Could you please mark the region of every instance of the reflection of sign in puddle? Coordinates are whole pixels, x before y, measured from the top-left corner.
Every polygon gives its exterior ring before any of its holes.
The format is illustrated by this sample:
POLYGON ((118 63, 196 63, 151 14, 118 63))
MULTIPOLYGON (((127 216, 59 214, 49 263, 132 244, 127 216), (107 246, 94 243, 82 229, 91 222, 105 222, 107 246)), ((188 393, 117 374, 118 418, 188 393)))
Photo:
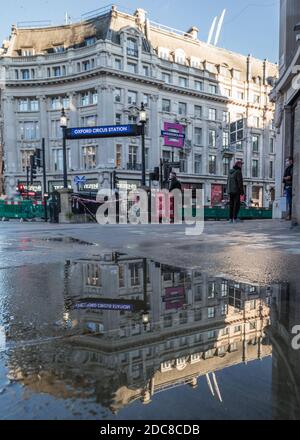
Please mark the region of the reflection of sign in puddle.
POLYGON ((4 350, 5 350, 6 344, 6 335, 4 327, 1 327, 0 325, 0 352, 4 350))

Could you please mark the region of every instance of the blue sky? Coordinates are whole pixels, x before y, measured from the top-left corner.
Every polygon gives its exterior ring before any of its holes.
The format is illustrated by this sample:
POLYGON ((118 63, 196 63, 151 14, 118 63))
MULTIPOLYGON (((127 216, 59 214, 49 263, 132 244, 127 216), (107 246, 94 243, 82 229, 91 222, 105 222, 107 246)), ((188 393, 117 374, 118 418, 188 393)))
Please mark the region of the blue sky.
MULTIPOLYGON (((200 31, 200 39, 206 41, 213 18, 221 13, 225 7, 227 11, 219 45, 228 49, 245 54, 250 53, 254 56, 262 59, 267 58, 271 61, 278 62, 278 33, 279 11, 279 0, 163 0, 121 0, 114 2, 121 10, 132 12, 138 7, 144 8, 148 13, 148 17, 152 20, 177 29, 185 31, 194 24, 200 31)), ((0 16, 0 37, 1 41, 9 35, 12 24, 24 21, 49 20, 56 24, 63 22, 66 10, 73 19, 79 19, 81 14, 107 5, 110 1, 88 0, 83 1, 65 0, 11 0, 2 8, 0 16)))

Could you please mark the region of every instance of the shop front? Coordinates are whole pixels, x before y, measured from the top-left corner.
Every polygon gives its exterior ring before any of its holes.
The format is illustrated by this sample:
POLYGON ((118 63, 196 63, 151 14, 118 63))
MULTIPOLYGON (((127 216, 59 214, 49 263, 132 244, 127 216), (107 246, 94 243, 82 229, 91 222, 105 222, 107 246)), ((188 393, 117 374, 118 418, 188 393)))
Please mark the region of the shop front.
MULTIPOLYGON (((48 184, 48 192, 50 193, 54 193, 52 192, 58 191, 64 188, 64 184, 63 180, 56 180, 54 181, 49 181, 48 184)), ((72 189, 72 186, 71 181, 68 181, 68 188, 71 189, 72 189)))

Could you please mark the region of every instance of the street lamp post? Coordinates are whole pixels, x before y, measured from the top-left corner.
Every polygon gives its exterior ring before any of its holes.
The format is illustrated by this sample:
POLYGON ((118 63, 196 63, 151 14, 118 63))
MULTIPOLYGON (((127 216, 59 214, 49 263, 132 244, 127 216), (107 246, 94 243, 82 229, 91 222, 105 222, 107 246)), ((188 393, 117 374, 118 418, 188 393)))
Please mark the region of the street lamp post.
POLYGON ((64 189, 68 189, 67 167, 67 158, 66 139, 67 119, 64 108, 62 108, 61 116, 60 121, 60 125, 63 131, 63 173, 64 189))
POLYGON ((146 169, 145 150, 145 127, 147 120, 147 115, 146 111, 144 107, 144 103, 142 103, 140 112, 139 117, 141 125, 142 146, 142 186, 146 187, 146 169))

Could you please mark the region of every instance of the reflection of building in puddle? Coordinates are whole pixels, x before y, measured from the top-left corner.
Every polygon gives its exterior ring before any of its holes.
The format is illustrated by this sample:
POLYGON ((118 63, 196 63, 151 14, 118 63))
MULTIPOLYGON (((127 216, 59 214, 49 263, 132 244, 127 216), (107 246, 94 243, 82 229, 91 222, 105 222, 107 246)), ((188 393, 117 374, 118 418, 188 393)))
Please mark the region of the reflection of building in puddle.
POLYGON ((299 283, 293 282, 281 289, 277 296, 277 300, 273 301, 271 311, 272 323, 267 333, 272 343, 273 349, 273 369, 272 373, 273 379, 272 383, 274 416, 275 419, 283 419, 300 420, 300 349, 296 350, 293 347, 292 340, 294 337, 293 332, 293 328, 300 325, 300 287, 299 283))
POLYGON ((188 385, 196 389, 201 376, 214 396, 222 401, 222 388, 218 382, 218 371, 236 365, 249 362, 269 356, 272 352, 266 332, 270 325, 270 307, 273 298, 279 299, 281 286, 262 287, 211 277, 197 270, 188 270, 169 266, 141 258, 135 258, 118 254, 109 254, 65 263, 64 279, 65 309, 61 311, 65 321, 65 338, 45 345, 41 344, 16 352, 11 357, 11 377, 21 381, 27 388, 40 393, 44 392, 63 399, 74 398, 94 400, 115 413, 137 399, 149 404, 155 394, 179 386, 188 385))
POLYGON ((265 330, 270 324, 270 307, 272 295, 277 297, 279 286, 263 287, 233 282, 222 278, 212 278, 198 271, 180 269, 141 259, 135 259, 122 255, 108 255, 103 258, 77 261, 71 264, 68 288, 71 320, 81 329, 80 335, 72 338, 74 361, 82 366, 85 372, 100 365, 113 375, 119 374, 121 379, 111 390, 110 408, 115 411, 138 398, 148 404, 154 394, 177 386, 188 384, 195 388, 199 377, 204 376, 212 393, 222 399, 215 372, 231 366, 263 358, 271 354, 271 347, 265 335, 265 330), (149 325, 143 326, 140 311, 147 309, 149 313, 149 325), (110 308, 120 304, 135 305, 130 311, 110 308))

